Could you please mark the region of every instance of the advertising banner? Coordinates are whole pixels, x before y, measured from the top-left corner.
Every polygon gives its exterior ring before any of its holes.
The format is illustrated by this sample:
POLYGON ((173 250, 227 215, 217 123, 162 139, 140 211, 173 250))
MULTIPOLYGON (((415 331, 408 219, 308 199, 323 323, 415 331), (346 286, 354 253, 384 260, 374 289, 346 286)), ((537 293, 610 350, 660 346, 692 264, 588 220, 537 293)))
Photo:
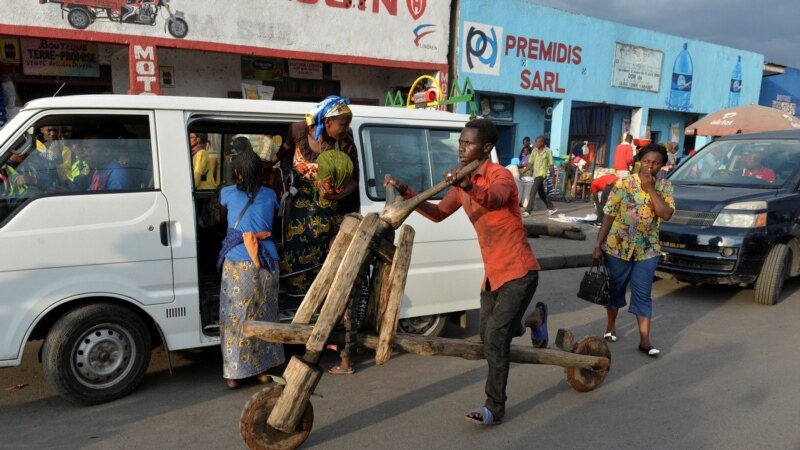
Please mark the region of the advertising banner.
POLYGON ((663 55, 662 51, 617 42, 615 48, 612 82, 612 86, 624 88, 642 90, 652 92, 658 92, 660 88, 663 55))
POLYGON ((0 34, 20 35, 101 42, 121 42, 127 36, 139 39, 154 39, 158 46, 307 60, 420 68, 438 68, 446 64, 449 38, 450 1, 442 0, 246 0, 225 3, 214 0, 173 0, 169 2, 134 2, 126 0, 83 0, 76 2, 57 0, 6 0, 0 11, 0 34))

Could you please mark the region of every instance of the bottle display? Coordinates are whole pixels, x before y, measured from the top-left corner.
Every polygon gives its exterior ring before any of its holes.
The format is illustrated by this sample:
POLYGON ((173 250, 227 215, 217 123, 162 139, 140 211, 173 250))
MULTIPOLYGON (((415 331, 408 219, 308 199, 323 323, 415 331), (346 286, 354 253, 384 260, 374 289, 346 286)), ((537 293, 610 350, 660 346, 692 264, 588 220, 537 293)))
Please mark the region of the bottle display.
POLYGON ((731 78, 730 87, 729 99, 728 103, 728 107, 734 107, 739 106, 741 86, 742 80, 742 73, 741 56, 738 56, 737 61, 734 67, 731 78))
POLYGON ((683 49, 676 58, 673 67, 670 94, 666 103, 668 108, 673 110, 686 111, 690 110, 693 106, 691 103, 691 96, 693 72, 693 65, 691 56, 688 51, 688 43, 684 43, 683 49))

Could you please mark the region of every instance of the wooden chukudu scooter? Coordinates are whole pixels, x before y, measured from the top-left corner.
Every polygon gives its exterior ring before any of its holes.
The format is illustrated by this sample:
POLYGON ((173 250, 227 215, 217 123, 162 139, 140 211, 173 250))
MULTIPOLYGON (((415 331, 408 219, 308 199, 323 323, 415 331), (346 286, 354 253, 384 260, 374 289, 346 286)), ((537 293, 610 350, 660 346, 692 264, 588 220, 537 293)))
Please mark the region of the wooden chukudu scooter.
MULTIPOLYGON (((309 399, 322 375, 317 366, 326 343, 344 343, 345 333, 333 330, 342 320, 350 293, 360 267, 369 256, 374 255, 376 259, 365 327, 373 327, 378 333, 357 332, 348 339, 356 345, 376 350, 376 364, 381 365, 389 360, 393 349, 424 355, 455 356, 471 360, 484 358, 482 344, 463 340, 396 334, 397 323, 411 257, 414 229, 402 223, 416 207, 447 187, 444 181, 411 199, 401 200, 391 186, 387 188, 387 203, 380 215, 371 213, 362 218, 357 213, 346 216, 332 244, 329 254, 301 304, 291 324, 251 321, 244 323, 244 335, 276 343, 305 344, 306 350, 302 357, 293 356, 284 372, 285 386, 270 385, 254 395, 244 407, 240 421, 240 431, 247 445, 253 449, 294 449, 303 443, 310 433, 313 421, 313 410, 309 399), (319 311, 316 322, 312 325, 310 320, 319 311), (393 240, 398 229, 396 245, 393 240)), ((527 346, 511 345, 511 362, 558 365, 566 368, 567 381, 578 392, 590 391, 602 383, 610 367, 610 354, 605 341, 598 336, 589 336, 575 342, 571 332, 559 329, 556 345, 561 349, 540 349, 527 346)), ((457 180, 463 179, 477 169, 481 161, 474 161, 459 171, 457 180)))

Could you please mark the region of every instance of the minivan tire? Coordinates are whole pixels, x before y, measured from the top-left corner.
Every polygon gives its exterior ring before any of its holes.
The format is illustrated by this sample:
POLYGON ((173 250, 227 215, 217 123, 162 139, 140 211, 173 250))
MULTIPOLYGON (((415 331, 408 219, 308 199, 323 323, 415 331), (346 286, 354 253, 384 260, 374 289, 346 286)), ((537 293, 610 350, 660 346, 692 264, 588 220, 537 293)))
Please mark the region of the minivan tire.
POLYGON ((787 276, 788 260, 790 253, 788 246, 781 244, 776 244, 769 253, 762 267, 754 287, 754 299, 757 304, 772 305, 777 303, 785 280, 787 276))
POLYGON ((412 334, 430 337, 438 337, 442 335, 449 319, 449 315, 445 314, 431 315, 400 319, 398 325, 398 331, 408 334, 412 334))
POLYGON ((105 303, 94 303, 74 309, 57 320, 45 339, 42 351, 42 364, 45 377, 52 387, 62 396, 76 403, 87 405, 102 403, 125 396, 139 385, 150 362, 152 346, 150 333, 142 319, 130 310, 120 305, 105 303))

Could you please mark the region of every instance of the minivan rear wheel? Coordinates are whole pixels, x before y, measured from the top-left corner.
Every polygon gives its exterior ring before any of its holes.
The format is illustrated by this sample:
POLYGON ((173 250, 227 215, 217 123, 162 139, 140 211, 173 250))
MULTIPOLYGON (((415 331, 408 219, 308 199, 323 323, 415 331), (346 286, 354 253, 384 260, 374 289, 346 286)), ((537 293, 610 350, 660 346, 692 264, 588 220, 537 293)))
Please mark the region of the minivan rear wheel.
POLYGON ((105 402, 121 397, 131 392, 141 381, 149 364, 152 346, 150 334, 144 322, 133 312, 119 305, 104 303, 96 303, 80 307, 62 316, 49 332, 42 349, 42 362, 45 378, 60 395, 74 402, 87 405, 105 402))
POLYGON ((398 323, 399 331, 406 333, 432 337, 437 337, 442 334, 449 319, 448 315, 444 314, 438 315, 431 315, 400 319, 398 323))
POLYGON ((785 280, 787 276, 788 264, 788 260, 790 253, 788 246, 781 244, 776 244, 769 253, 762 267, 754 287, 754 299, 757 304, 772 305, 777 303, 785 280))

